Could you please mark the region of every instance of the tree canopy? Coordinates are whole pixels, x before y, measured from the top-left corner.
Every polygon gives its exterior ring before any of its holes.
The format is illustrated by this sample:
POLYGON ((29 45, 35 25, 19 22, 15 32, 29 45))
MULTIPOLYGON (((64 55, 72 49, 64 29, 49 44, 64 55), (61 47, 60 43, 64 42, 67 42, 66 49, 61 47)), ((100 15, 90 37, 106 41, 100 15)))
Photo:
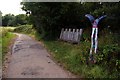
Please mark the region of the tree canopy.
POLYGON ((24 14, 20 14, 15 16, 12 14, 7 14, 4 16, 2 16, 2 26, 14 26, 23 25, 28 23, 27 18, 28 17, 24 14))
POLYGON ((35 29, 40 33, 41 33, 43 38, 57 38, 60 33, 61 28, 85 28, 90 26, 90 24, 88 20, 83 16, 88 13, 89 13, 95 16, 100 16, 104 14, 106 14, 108 15, 107 19, 103 21, 100 25, 105 26, 106 26, 110 25, 113 31, 120 28, 118 27, 120 24, 119 25, 120 16, 120 12, 119 7, 120 9, 120 3, 101 3, 103 4, 97 3, 83 3, 83 4, 76 2, 63 3, 63 2, 58 3, 54 2, 50 3, 51 2, 40 3, 42 2, 22 2, 21 5, 23 5, 22 9, 26 11, 27 14, 30 14, 30 18, 29 18, 31 23, 33 24, 35 29))

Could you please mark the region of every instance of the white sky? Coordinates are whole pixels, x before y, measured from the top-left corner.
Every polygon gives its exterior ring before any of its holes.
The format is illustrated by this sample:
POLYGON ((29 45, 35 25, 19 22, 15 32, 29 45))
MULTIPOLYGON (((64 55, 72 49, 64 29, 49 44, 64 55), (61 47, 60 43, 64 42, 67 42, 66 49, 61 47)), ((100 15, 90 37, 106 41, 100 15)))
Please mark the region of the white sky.
POLYGON ((24 10, 23 12, 21 8, 22 6, 21 7, 20 2, 23 0, 0 0, 0 12, 1 10, 3 17, 5 14, 9 14, 10 13, 15 15, 20 14, 25 14, 24 10))
MULTIPOLYGON (((21 7, 20 2, 23 0, 0 0, 0 12, 1 10, 3 17, 5 14, 9 14, 10 13, 15 15, 20 14, 25 14, 24 10, 23 12, 21 8, 22 6, 21 7)), ((111 1, 120 1, 120 0, 108 0, 111 1)), ((107 0, 100 0, 102 1, 109 1, 107 0)), ((80 1, 85 1, 83 0, 77 0, 80 1)), ((40 0, 36 0, 34 1, 38 1, 40 0)), ((40 1, 44 1, 46 0, 42 0, 40 1)), ((33 1, 35 0, 30 0, 33 1)), ((85 0, 87 1, 89 1, 87 0, 85 0)), ((53 0, 51 0, 51 1, 52 1, 53 0)), ((70 0, 68 0, 68 1, 69 1, 70 0)), ((90 1, 92 0, 89 0, 90 1)), ((98 0, 98 1, 99 1, 99 0, 98 0)))

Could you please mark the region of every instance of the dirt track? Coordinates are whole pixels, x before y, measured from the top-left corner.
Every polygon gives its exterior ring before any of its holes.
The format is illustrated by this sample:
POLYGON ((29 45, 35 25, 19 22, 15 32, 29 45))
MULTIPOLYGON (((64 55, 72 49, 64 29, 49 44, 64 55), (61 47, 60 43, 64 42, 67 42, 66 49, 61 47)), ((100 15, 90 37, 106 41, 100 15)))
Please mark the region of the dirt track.
POLYGON ((8 78, 71 78, 75 77, 68 72, 64 70, 53 61, 50 57, 50 56, 47 51, 42 44, 41 44, 34 40, 30 37, 26 35, 22 34, 18 34, 17 33, 18 37, 16 40, 12 49, 12 53, 6 76, 8 78))

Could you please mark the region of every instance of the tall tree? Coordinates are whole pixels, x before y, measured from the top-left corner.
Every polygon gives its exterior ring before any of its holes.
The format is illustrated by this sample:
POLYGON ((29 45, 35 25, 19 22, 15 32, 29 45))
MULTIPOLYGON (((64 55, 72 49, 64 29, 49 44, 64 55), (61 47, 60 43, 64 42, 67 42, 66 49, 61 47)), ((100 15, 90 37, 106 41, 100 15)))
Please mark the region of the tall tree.
MULTIPOLYGON (((93 14, 95 16, 99 16, 103 15, 103 12, 107 14, 109 17, 107 21, 108 24, 112 22, 111 21, 110 17, 112 17, 118 21, 120 19, 119 16, 119 7, 120 9, 119 3, 113 3, 115 4, 107 3, 101 3, 103 4, 95 3, 82 3, 84 4, 78 3, 54 3, 56 2, 48 3, 50 2, 46 3, 32 2, 22 2, 21 4, 23 5, 22 9, 26 11, 26 13, 30 13, 30 17, 32 21, 31 22, 36 26, 34 26, 37 31, 43 35, 43 39, 44 37, 47 38, 56 38, 60 33, 61 28, 67 28, 65 27, 72 28, 77 28, 86 27, 88 23, 82 21, 85 21, 85 19, 84 15, 88 13, 93 14), (114 15, 115 13, 115 17, 114 15)), ((116 25, 119 23, 113 23, 109 25, 116 25)))
POLYGON ((37 25, 35 27, 38 31, 39 32, 44 35, 42 36, 45 37, 53 37, 58 36, 62 27, 69 26, 71 25, 76 26, 80 25, 81 16, 82 16, 81 14, 83 13, 82 6, 79 6, 82 4, 78 3, 37 3, 39 2, 35 3, 36 2, 28 3, 29 2, 25 3, 26 2, 22 3, 23 7, 22 9, 25 10, 28 14, 30 11, 33 22, 33 24, 37 25))

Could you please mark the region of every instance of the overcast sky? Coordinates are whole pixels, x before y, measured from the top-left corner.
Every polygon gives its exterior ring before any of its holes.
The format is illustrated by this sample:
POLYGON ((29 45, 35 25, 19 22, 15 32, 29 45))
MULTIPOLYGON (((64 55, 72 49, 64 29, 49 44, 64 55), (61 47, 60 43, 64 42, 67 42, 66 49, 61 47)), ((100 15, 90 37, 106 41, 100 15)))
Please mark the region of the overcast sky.
POLYGON ((22 6, 21 7, 20 2, 23 0, 0 0, 0 10, 2 13, 2 15, 9 14, 10 13, 15 15, 20 14, 25 14, 24 10, 23 12, 21 8, 22 6))
MULTIPOLYGON (((20 14, 25 14, 24 10, 23 12, 21 8, 22 6, 21 7, 20 2, 23 0, 0 0, 0 10, 2 13, 2 15, 9 14, 10 13, 15 15, 20 14)), ((114 1, 120 1, 120 0, 98 0, 99 1, 111 1, 109 2, 114 1)), ((38 0, 29 0, 32 1, 40 1, 38 0)), ((85 1, 83 0, 77 0, 80 2, 81 1, 85 1)), ((49 1, 47 0, 40 0, 43 1, 49 1)), ((94 2, 95 1, 97 0, 95 0, 93 0, 94 2)), ((67 0, 70 1, 72 0, 67 0)), ((54 0, 50 0, 52 1, 54 0)), ((59 1, 61 0, 57 0, 59 1)), ((86 0, 87 2, 88 0, 86 0)), ((90 0, 89 1, 92 1, 90 0)))

